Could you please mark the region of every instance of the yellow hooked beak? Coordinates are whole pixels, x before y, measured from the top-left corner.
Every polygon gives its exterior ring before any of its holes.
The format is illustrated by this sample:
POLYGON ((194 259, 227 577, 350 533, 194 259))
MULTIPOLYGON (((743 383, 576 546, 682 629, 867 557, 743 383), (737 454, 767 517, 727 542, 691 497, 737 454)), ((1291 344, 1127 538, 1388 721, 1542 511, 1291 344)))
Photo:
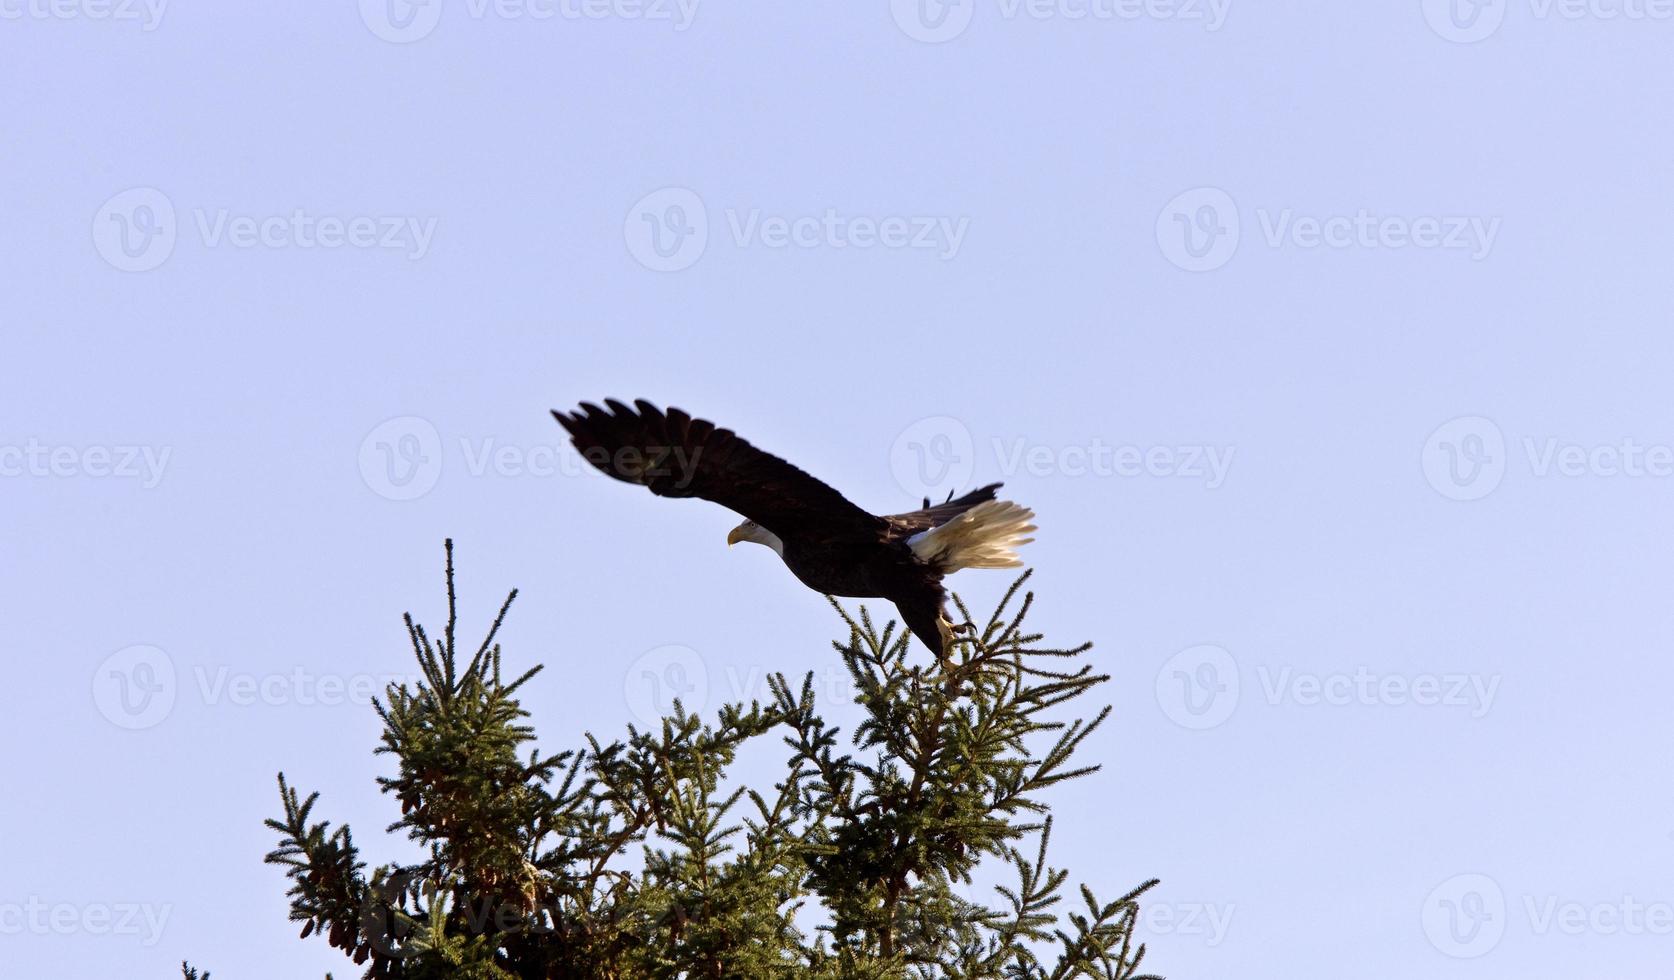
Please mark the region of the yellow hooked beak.
POLYGON ((741 525, 732 529, 729 533, 727 539, 727 543, 729 547, 734 545, 739 542, 748 540, 745 533, 744 527, 741 525))

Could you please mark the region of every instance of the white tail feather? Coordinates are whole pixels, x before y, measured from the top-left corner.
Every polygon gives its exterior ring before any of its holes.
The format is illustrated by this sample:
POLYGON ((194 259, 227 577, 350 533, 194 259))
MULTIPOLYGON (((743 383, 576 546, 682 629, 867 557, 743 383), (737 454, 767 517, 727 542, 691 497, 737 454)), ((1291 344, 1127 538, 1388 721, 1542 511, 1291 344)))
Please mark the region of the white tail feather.
POLYGON ((989 500, 975 506, 944 524, 910 537, 908 543, 920 561, 939 567, 945 574, 967 568, 1008 568, 1021 566, 1023 562, 1013 549, 1033 541, 1031 536, 1037 529, 1031 522, 1035 516, 1031 510, 1009 501, 989 500))

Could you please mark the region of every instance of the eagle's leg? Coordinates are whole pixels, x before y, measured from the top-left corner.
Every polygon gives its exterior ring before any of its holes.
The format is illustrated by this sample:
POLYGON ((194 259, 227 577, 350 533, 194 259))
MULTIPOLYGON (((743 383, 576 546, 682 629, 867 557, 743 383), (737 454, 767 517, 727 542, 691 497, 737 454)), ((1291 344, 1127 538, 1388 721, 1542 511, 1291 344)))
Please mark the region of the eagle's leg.
POLYGON ((897 599, 896 605, 908 630, 943 661, 947 660, 952 646, 954 629, 943 613, 941 596, 924 596, 908 599, 897 599))
POLYGON ((938 617, 938 623, 943 641, 943 654, 940 658, 943 662, 944 667, 948 666, 952 653, 955 635, 975 637, 975 628, 973 624, 967 623, 961 623, 955 624, 948 619, 944 610, 938 617))
POLYGON ((941 643, 941 651, 938 656, 945 667, 951 657, 954 642, 955 628, 951 622, 946 618, 945 614, 939 614, 937 624, 939 636, 941 643))

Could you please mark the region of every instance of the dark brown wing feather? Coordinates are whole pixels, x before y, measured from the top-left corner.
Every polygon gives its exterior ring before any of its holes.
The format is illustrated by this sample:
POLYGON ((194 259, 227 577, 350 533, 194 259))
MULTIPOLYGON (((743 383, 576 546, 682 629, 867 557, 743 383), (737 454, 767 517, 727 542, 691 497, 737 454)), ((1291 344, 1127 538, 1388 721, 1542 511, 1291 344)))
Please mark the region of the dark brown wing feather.
POLYGON ((942 525, 980 503, 995 499, 997 490, 1001 487, 1002 483, 993 483, 972 491, 956 499, 950 499, 944 503, 901 514, 887 516, 885 520, 889 522, 893 537, 903 537, 942 525))
POLYGON ((606 400, 604 408, 583 402, 578 412, 552 414, 571 436, 572 443, 592 465, 616 479, 648 487, 656 495, 668 497, 695 497, 721 504, 773 531, 787 542, 796 537, 878 539, 885 527, 883 520, 857 507, 833 488, 778 457, 758 449, 731 431, 673 408, 664 411, 641 399, 631 407, 615 400, 606 400))

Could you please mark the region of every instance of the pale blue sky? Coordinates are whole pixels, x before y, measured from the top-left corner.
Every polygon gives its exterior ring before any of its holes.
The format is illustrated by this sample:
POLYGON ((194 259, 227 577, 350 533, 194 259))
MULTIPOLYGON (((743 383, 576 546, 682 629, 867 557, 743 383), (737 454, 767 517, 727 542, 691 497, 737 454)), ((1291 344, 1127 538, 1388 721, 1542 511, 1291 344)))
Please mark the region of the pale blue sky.
MULTIPOLYGON (((733 515, 699 502, 663 502, 578 469, 546 411, 585 398, 646 397, 726 423, 881 512, 909 508, 923 479, 994 481, 1038 512, 1036 625, 1066 644, 1092 638, 1116 713, 1086 748, 1105 772, 1057 790, 1056 858, 1107 895, 1156 875, 1148 966, 1171 977, 1660 977, 1674 945, 1674 790, 1669 782, 1674 439, 1669 102, 1674 21, 1654 2, 1127 3, 1108 0, 659 5, 466 0, 142 5, 0 0, 0 274, 6 285, 0 423, 0 606, 14 671, 0 702, 9 760, 0 820, 0 950, 15 976, 168 976, 185 956, 227 978, 355 975, 322 941, 296 939, 278 870, 261 865, 281 767, 379 861, 405 854, 378 833, 396 812, 374 789, 376 718, 356 693, 410 668, 399 614, 439 621, 441 539, 457 539, 466 628, 475 634, 511 586, 524 592, 503 636, 513 662, 549 665, 526 701, 549 747, 616 732, 655 702, 644 675, 702 685, 709 703, 758 691, 763 670, 831 671, 838 621, 765 550, 723 546, 733 515)), ((951 584, 985 609, 1010 581, 1002 572, 963 572, 951 584)))

